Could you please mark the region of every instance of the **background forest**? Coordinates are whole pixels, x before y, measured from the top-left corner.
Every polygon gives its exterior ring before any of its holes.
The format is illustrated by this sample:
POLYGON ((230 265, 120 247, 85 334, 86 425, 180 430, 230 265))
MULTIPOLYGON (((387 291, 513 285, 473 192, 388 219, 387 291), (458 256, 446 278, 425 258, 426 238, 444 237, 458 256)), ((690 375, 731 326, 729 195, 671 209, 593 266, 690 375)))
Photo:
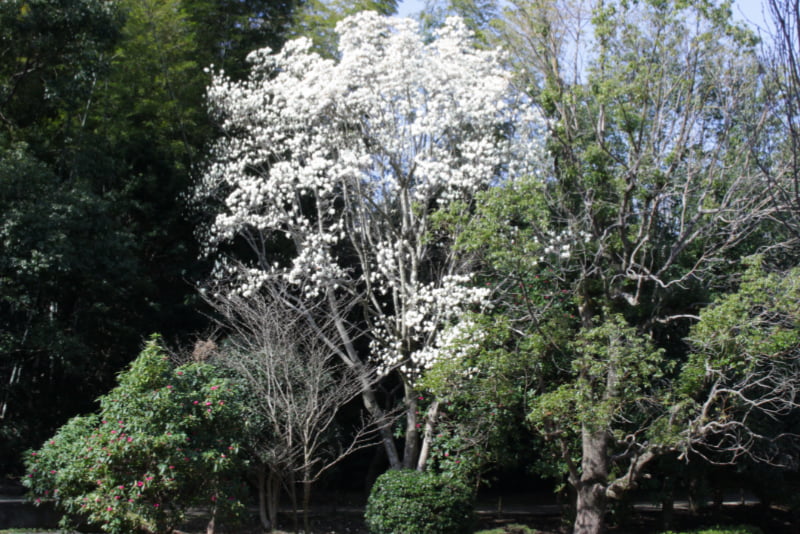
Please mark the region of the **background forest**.
MULTIPOLYGON (((211 520, 236 511, 244 478, 258 489, 263 525, 275 526, 280 488, 298 488, 307 506, 313 482, 354 472, 369 486, 384 469, 424 471, 434 486, 448 480, 469 489, 508 470, 524 472, 564 491, 574 503, 574 532, 602 532, 609 505, 643 484, 666 495, 701 490, 711 471, 747 487, 765 504, 777 501, 796 511, 800 369, 800 2, 767 0, 764 35, 734 21, 727 2, 546 0, 429 2, 417 22, 395 20, 396 1, 144 0, 10 0, 0 3, 0 472, 16 480, 27 472, 40 499, 57 487, 65 511, 86 514, 112 532, 168 531, 182 520, 186 505, 212 501, 211 520), (88 488, 82 446, 109 453, 88 488), (376 453, 370 469, 345 458, 365 449, 376 453), (180 443, 194 440, 194 453, 184 455, 180 443), (108 422, 120 421, 110 436, 100 432, 108 422), (129 512, 117 514, 117 501, 132 503, 129 512)), ((374 532, 393 531, 378 496, 367 515, 374 532)), ((392 495, 408 484, 382 478, 376 487, 392 495)))

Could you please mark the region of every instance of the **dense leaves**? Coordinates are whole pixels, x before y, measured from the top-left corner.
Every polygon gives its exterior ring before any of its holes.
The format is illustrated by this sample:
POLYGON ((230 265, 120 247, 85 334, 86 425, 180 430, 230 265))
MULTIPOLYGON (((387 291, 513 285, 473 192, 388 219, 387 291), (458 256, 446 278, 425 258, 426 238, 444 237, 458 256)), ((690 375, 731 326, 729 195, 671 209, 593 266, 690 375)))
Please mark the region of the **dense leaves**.
POLYGON ((437 474, 406 470, 393 470, 385 473, 377 479, 371 491, 365 514, 367 526, 372 534, 409 534, 413 533, 428 534, 458 534, 472 531, 474 496, 473 490, 459 480, 437 474))
POLYGON ((235 72, 246 68, 244 57, 254 46, 279 45, 294 3, 158 0, 109 2, 97 0, 13 0, 0 4, 0 327, 0 418, 0 464, 3 470, 19 468, 18 451, 40 441, 71 416, 90 409, 93 397, 112 386, 113 376, 128 362, 147 333, 158 329, 170 338, 189 336, 204 325, 192 283, 208 270, 198 258, 194 227, 185 199, 214 131, 203 96, 210 77, 202 70, 214 63, 235 72))
POLYGON ((101 409, 98 415, 74 417, 38 450, 30 452, 26 460, 28 472, 25 482, 37 499, 53 500, 65 513, 64 523, 85 520, 98 524, 107 532, 126 533, 141 529, 153 532, 168 532, 179 523, 190 505, 200 506, 214 514, 239 506, 236 496, 239 445, 246 430, 242 422, 242 401, 237 388, 221 376, 220 372, 207 364, 193 363, 176 367, 158 346, 153 339, 126 371, 120 374, 118 386, 100 399, 101 409))

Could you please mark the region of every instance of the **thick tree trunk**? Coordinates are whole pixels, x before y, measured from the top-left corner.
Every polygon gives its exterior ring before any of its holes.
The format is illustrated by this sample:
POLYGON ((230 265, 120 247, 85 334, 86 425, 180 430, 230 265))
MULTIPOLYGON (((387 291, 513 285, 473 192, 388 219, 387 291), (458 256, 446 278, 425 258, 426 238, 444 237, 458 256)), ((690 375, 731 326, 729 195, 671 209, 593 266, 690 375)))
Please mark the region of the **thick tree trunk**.
POLYGON ((290 472, 289 479, 290 494, 292 506, 292 510, 293 532, 299 532, 298 509, 297 495, 296 486, 296 478, 294 472, 290 472))
MULTIPOLYGON (((391 429, 391 421, 386 421, 385 414, 376 398, 374 387, 374 381, 370 378, 371 374, 362 362, 342 314, 342 309, 347 307, 342 305, 335 297, 335 292, 330 290, 327 296, 334 326, 344 346, 344 352, 339 351, 339 356, 345 365, 356 370, 363 389, 362 396, 365 408, 379 425, 379 433, 392 469, 399 469, 402 465, 391 429)), ((317 324, 310 319, 312 327, 317 324)))
POLYGON ((582 430, 582 455, 581 476, 576 488, 577 492, 576 518, 574 525, 573 534, 601 534, 604 530, 604 519, 606 508, 606 497, 605 493, 608 476, 608 454, 609 436, 604 429, 596 430, 585 426, 582 430))
POLYGON ((671 529, 674 516, 674 503, 675 499, 674 492, 674 484, 671 478, 666 476, 662 484, 662 494, 661 498, 662 512, 662 527, 665 531, 671 529))
POLYGON ((601 485, 589 483, 590 484, 581 484, 578 489, 576 517, 574 525, 573 534, 600 534, 604 531, 605 498, 603 489, 601 485))
MULTIPOLYGON (((392 469, 400 469, 402 464, 400 459, 391 429, 390 421, 380 423, 379 433, 385 450, 387 458, 392 469)), ((375 419, 379 421, 384 418, 384 413, 380 408, 376 399, 375 394, 370 385, 369 389, 365 389, 362 395, 365 407, 375 419)))

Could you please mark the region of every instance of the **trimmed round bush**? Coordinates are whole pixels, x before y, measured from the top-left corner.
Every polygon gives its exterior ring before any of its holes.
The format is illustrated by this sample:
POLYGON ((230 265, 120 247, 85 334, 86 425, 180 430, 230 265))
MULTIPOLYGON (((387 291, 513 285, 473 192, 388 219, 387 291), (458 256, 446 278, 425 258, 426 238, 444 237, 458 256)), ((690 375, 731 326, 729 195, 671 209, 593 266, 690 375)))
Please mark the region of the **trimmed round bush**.
POLYGON ((473 523, 474 493, 467 485, 453 478, 433 473, 408 470, 390 470, 377 479, 370 494, 365 515, 366 524, 372 534, 456 534, 472 532, 473 523))

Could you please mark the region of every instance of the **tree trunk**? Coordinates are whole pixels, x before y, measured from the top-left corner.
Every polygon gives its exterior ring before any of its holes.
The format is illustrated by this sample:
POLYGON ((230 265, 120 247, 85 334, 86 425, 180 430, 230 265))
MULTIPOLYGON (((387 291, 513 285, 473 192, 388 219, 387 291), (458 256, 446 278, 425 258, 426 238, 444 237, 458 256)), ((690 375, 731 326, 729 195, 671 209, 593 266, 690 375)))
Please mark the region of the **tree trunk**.
MULTIPOLYGON (((344 345, 344 353, 339 352, 339 357, 345 365, 357 371, 359 379, 363 388, 362 397, 366 409, 379 425, 379 433, 392 469, 398 469, 402 466, 391 429, 391 421, 385 421, 386 417, 377 400, 372 379, 370 378, 371 374, 361 361, 358 353, 355 349, 352 337, 348 331, 341 313, 342 307, 335 297, 333 291, 328 291, 328 303, 333 319, 333 324, 344 345)), ((315 324, 312 319, 311 324, 315 324)))
POLYGON ((266 480, 265 472, 266 468, 262 465, 259 465, 257 471, 258 502, 259 516, 262 529, 266 532, 272 531, 272 524, 267 515, 266 480))
MULTIPOLYGON (((402 466, 391 429, 390 421, 380 423, 379 433, 386 453, 387 458, 392 469, 398 469, 402 466)), ((374 393, 371 389, 363 391, 362 396, 366 408, 371 415, 379 420, 385 416, 383 412, 379 407, 374 393)))
POLYGON ((270 471, 267 479, 268 513, 269 520, 273 529, 277 528, 277 520, 282 482, 281 478, 277 473, 270 471))
POLYGON ((601 534, 604 530, 604 519, 606 508, 606 498, 605 493, 608 476, 608 454, 609 436, 604 429, 598 430, 589 428, 584 425, 582 432, 582 466, 581 476, 576 488, 577 492, 576 517, 574 525, 573 534, 601 534))
POLYGON ((297 497, 296 484, 296 478, 294 472, 291 472, 289 476, 289 490, 292 506, 292 510, 293 532, 299 532, 298 509, 297 497))
POLYGON ((675 499, 674 484, 670 476, 664 478, 662 485, 661 503, 662 507, 662 527, 665 531, 671 529, 674 516, 674 503, 675 499))
POLYGON ((438 416, 439 403, 438 399, 432 403, 427 415, 425 425, 423 436, 423 440, 417 464, 417 471, 425 471, 426 465, 433 439, 433 434, 438 416))
POLYGON ((206 534, 215 534, 215 522, 217 514, 217 510, 218 508, 216 502, 213 507, 211 517, 207 525, 206 530, 206 534))
POLYGON ((407 385, 406 398, 406 431, 402 467, 405 469, 413 469, 416 467, 419 448, 419 430, 417 426, 417 412, 418 404, 414 392, 407 385))
POLYGON ((310 472, 307 471, 304 477, 303 486, 303 521, 304 529, 306 534, 311 534, 310 521, 310 501, 312 484, 309 479, 310 472))
POLYGON ((580 484, 577 494, 576 517, 574 525, 573 534, 600 534, 604 531, 605 498, 602 486, 599 484, 589 483, 587 484, 580 484))
POLYGON ((280 479, 270 470, 265 465, 261 465, 258 469, 259 516, 261 525, 265 532, 270 532, 277 527, 277 514, 280 491, 280 479))

